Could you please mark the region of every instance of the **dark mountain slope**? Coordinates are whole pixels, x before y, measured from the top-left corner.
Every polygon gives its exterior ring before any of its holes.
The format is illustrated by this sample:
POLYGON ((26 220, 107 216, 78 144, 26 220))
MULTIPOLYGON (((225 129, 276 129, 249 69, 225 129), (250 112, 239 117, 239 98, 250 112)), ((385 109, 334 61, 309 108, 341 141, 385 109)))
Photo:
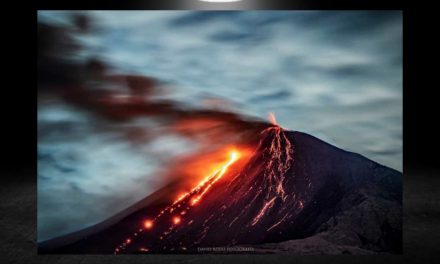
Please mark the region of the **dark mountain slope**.
POLYGON ((401 253, 402 233, 402 174, 372 161, 360 155, 339 149, 305 133, 285 131, 275 126, 262 131, 260 144, 247 165, 239 171, 233 170, 213 185, 203 196, 203 201, 193 206, 190 201, 199 194, 190 195, 175 205, 174 210, 155 220, 153 229, 137 231, 144 218, 159 214, 167 206, 161 199, 157 199, 134 211, 118 222, 97 232, 86 234, 81 238, 47 241, 40 244, 39 253, 150 253, 197 252, 198 247, 219 247, 243 245, 250 245, 260 252, 289 252, 301 254, 337 254, 342 253, 363 254, 379 252, 401 253), (172 223, 170 217, 179 217, 178 222, 172 223))

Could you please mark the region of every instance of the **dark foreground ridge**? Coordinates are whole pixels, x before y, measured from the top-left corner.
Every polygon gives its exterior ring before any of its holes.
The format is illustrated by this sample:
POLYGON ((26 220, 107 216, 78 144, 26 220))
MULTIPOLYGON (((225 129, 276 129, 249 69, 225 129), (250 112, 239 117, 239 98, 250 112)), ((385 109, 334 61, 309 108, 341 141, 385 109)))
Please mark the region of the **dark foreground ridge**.
MULTIPOLYGON (((360 155, 342 150, 305 133, 271 129, 264 132, 257 151, 242 171, 227 180, 217 182, 204 197, 204 201, 183 215, 181 224, 169 230, 169 223, 157 223, 155 228, 139 235, 121 248, 120 253, 201 253, 200 249, 212 247, 239 247, 252 248, 250 252, 308 254, 357 254, 402 253, 402 173, 374 162, 360 155), (274 144, 281 152, 273 152, 274 144)), ((39 253, 54 254, 113 254, 117 246, 130 234, 136 231, 146 216, 152 216, 167 206, 162 198, 174 188, 170 186, 156 192, 124 211, 107 220, 92 227, 61 237, 39 243, 39 253)))

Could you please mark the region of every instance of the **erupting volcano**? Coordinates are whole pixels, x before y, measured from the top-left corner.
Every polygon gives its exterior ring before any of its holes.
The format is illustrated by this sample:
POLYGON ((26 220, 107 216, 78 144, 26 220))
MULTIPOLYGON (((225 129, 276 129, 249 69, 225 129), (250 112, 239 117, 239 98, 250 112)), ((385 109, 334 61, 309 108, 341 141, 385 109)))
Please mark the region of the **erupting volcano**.
POLYGON ((275 252, 288 250, 292 252, 310 254, 347 252, 365 254, 382 251, 399 252, 401 236, 401 174, 356 154, 343 151, 304 133, 288 131, 279 126, 272 115, 272 125, 260 131, 260 142, 253 147, 234 146, 222 148, 219 152, 223 157, 223 161, 217 164, 208 164, 210 172, 188 192, 183 193, 166 205, 170 193, 180 192, 174 187, 164 188, 123 212, 91 229, 41 243, 39 251, 50 253, 111 253, 115 254, 138 253, 198 253, 200 248, 213 247, 229 247, 249 245, 257 252, 275 252), (292 249, 282 243, 293 243, 292 249), (308 245, 305 252, 300 244, 308 245), (364 227, 365 221, 369 222, 368 229, 364 227))
MULTIPOLYGON (((145 230, 141 228, 115 248, 114 254, 130 250, 136 252, 136 247, 144 249, 148 248, 160 252, 168 248, 172 251, 183 251, 203 242, 211 229, 215 229, 219 226, 231 226, 243 216, 251 221, 239 221, 241 226, 244 222, 249 230, 253 229, 272 208, 277 203, 284 203, 288 197, 285 188, 287 173, 293 162, 293 146, 282 128, 274 122, 274 126, 269 127, 261 132, 262 138, 256 150, 251 156, 252 161, 260 152, 266 159, 256 167, 253 161, 252 168, 248 167, 245 171, 257 169, 249 175, 243 172, 243 168, 238 168, 234 171, 227 170, 239 160, 248 158, 246 154, 234 149, 227 151, 228 159, 214 170, 190 191, 182 195, 170 205, 164 209, 152 220, 147 220, 146 228, 150 229, 155 222, 158 226, 165 227, 168 221, 169 228, 163 230, 144 232, 145 230), (197 215, 192 213, 193 206, 200 206, 204 208, 212 208, 212 204, 219 206, 203 223, 196 219, 197 215), (255 179, 256 174, 262 174, 259 184, 246 184, 244 189, 238 192, 234 189, 242 183, 249 182, 240 178, 255 179), (250 206, 256 203, 260 204, 258 212, 251 218, 243 214, 249 211, 250 206), (197 233, 195 241, 183 241, 185 232, 197 233), (231 182, 226 181, 217 187, 216 183, 229 171, 231 182), (243 211, 237 214, 243 198, 249 201, 249 206, 243 211), (131 244, 133 237, 139 237, 139 243, 131 244), (170 241, 178 241, 178 247, 174 246, 170 241), (226 203, 223 198, 233 200, 226 203), (209 196, 206 201, 202 200, 204 196, 209 196), (189 220, 182 222, 182 217, 189 220), (159 241, 154 236, 159 236, 159 241)), ((285 217, 266 229, 269 231, 281 223, 285 217)), ((297 206, 302 207, 302 201, 298 201, 297 206)))
POLYGON ((246 116, 228 109, 190 105, 161 96, 165 89, 162 83, 151 77, 113 73, 107 70, 107 65, 97 59, 85 62, 64 60, 66 51, 74 52, 69 30, 39 23, 39 98, 51 102, 54 98, 87 112, 100 124, 99 131, 111 130, 134 145, 146 144, 166 135, 178 135, 200 147, 195 153, 163 164, 165 186, 131 206, 102 222, 79 231, 39 243, 38 253, 57 254, 111 254, 204 253, 207 249, 220 248, 214 252, 234 252, 235 248, 245 247, 254 252, 272 253, 285 252, 296 254, 352 254, 401 253, 402 246, 402 173, 374 162, 358 154, 345 151, 305 133, 287 130, 278 124, 274 114, 269 115, 270 122, 246 116), (143 123, 147 118, 153 125, 143 123))
MULTIPOLYGON (((143 227, 147 230, 152 228, 155 222, 166 221, 161 219, 168 217, 172 219, 172 223, 167 231, 163 232, 160 238, 161 240, 181 224, 181 216, 186 215, 192 206, 196 206, 213 185, 225 174, 230 166, 240 158, 240 153, 235 150, 231 150, 229 154, 229 159, 212 173, 204 179, 189 192, 182 195, 169 206, 164 209, 152 220, 146 220, 143 227)), ((128 237, 123 243, 116 247, 114 252, 115 254, 126 249, 133 239, 128 237)), ((145 229, 141 228, 132 235, 134 237, 142 235, 145 229)), ((145 247, 141 247, 142 251, 145 251, 145 247)))

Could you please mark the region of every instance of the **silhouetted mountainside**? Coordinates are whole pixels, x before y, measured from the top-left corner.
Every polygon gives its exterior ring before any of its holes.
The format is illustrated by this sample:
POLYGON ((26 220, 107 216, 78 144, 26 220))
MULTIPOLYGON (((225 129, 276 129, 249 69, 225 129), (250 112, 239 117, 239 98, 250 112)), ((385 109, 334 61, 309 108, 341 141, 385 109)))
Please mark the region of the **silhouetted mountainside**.
POLYGON ((342 150, 305 133, 286 131, 276 126, 262 131, 260 145, 246 166, 239 171, 230 171, 228 175, 217 182, 203 195, 203 202, 189 208, 190 196, 177 203, 172 213, 179 216, 179 224, 170 225, 169 219, 159 219, 151 230, 136 233, 145 217, 157 214, 166 206, 165 193, 173 189, 161 190, 114 217, 87 230, 38 244, 40 253, 84 253, 88 254, 103 253, 115 253, 115 249, 131 233, 137 234, 117 249, 117 253, 196 253, 200 247, 221 247, 246 246, 253 247, 256 252, 286 252, 298 254, 367 254, 380 252, 399 253, 402 249, 402 173, 383 166, 360 155, 342 150))

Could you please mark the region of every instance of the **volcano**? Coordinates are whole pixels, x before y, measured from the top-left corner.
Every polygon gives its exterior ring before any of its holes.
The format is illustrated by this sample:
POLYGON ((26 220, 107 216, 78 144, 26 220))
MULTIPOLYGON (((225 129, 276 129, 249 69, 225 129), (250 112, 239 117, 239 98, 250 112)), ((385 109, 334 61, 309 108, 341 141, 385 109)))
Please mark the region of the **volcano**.
POLYGON ((358 154, 343 150, 305 133, 285 130, 276 124, 261 131, 259 143, 244 161, 240 149, 233 149, 226 154, 225 162, 191 190, 175 200, 170 200, 169 194, 178 192, 176 184, 170 184, 132 206, 101 223, 77 232, 39 243, 39 253, 50 254, 126 254, 239 252, 244 248, 248 252, 267 253, 288 252, 296 254, 353 254, 402 253, 402 173, 374 162, 358 154))

